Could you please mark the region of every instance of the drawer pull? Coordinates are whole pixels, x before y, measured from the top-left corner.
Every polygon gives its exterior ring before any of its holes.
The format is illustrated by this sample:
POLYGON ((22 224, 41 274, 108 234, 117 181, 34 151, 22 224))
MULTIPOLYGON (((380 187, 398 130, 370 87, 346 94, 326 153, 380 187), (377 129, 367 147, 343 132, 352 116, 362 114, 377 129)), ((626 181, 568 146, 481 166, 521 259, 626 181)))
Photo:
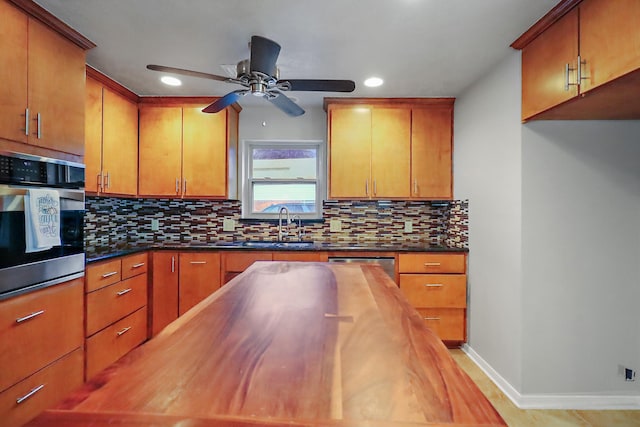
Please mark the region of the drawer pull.
POLYGON ((206 264, 206 261, 190 261, 190 264, 206 264))
POLYGON ((429 267, 435 266, 439 266, 442 264, 439 262, 428 262, 424 263, 424 266, 429 267))
POLYGON ((44 388, 45 384, 42 384, 34 388, 25 395, 17 399, 16 400, 16 404, 20 404, 31 397, 44 388))
POLYGON ((444 285, 440 283, 427 283, 423 285, 426 287, 433 287, 431 288, 441 287, 444 285))
POLYGON ((132 268, 138 268, 143 266, 146 264, 143 262, 141 263, 140 263, 132 265, 132 268))
POLYGON ((438 317, 424 317, 424 320, 431 320, 438 321, 441 319, 438 317))
POLYGON ((34 312, 30 314, 20 318, 16 319, 16 323, 21 323, 28 320, 32 319, 44 313, 45 311, 43 310, 39 310, 41 311, 34 312))
POLYGON ((131 288, 127 288, 127 289, 122 290, 118 292, 117 291, 117 296, 121 296, 126 294, 130 292, 132 290, 131 288))
POLYGON ((117 335, 118 337, 121 336, 127 332, 132 328, 130 327, 126 327, 121 330, 117 332, 117 335))
POLYGON ((112 272, 106 273, 102 275, 102 278, 107 278, 112 276, 118 274, 118 271, 114 271, 112 272))

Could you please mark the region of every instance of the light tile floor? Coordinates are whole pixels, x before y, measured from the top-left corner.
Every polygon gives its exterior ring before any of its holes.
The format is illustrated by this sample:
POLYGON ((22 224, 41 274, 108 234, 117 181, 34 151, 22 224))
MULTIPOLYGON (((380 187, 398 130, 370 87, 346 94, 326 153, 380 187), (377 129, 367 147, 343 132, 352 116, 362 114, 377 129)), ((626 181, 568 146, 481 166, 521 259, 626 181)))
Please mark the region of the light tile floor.
POLYGON ((517 408, 470 358, 460 349, 449 349, 454 359, 479 387, 510 427, 572 427, 576 426, 585 427, 640 427, 640 411, 627 410, 615 411, 611 410, 601 411, 575 410, 525 410, 517 408))

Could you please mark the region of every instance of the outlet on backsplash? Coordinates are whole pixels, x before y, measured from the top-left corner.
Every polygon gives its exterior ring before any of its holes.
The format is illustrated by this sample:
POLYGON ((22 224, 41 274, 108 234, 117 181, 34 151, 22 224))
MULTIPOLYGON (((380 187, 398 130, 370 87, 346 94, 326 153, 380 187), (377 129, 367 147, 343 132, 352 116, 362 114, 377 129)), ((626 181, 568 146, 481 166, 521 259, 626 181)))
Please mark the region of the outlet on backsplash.
POLYGON ((341 220, 336 219, 332 219, 331 221, 330 219, 330 232, 341 232, 342 230, 342 224, 341 220))
POLYGON ((223 231, 235 231, 235 220, 233 219, 224 219, 223 222, 223 231))
POLYGON ((413 231, 413 226, 412 221, 408 220, 404 222, 404 233, 412 233, 413 231))

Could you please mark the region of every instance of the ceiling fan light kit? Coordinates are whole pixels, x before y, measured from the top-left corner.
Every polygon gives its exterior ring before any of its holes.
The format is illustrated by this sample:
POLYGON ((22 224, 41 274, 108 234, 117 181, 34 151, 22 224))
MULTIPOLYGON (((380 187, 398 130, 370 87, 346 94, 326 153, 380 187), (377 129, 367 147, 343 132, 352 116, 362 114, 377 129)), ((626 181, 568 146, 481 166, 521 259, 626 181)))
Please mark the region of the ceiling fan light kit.
POLYGON ((230 92, 203 109, 202 111, 208 113, 216 113, 224 109, 249 93, 255 96, 264 98, 285 113, 293 117, 302 115, 305 111, 291 99, 282 92, 295 91, 351 92, 355 89, 355 83, 351 80, 305 79, 286 79, 280 80, 280 74, 276 63, 281 48, 279 44, 266 38, 254 35, 251 39, 250 48, 250 59, 242 60, 236 64, 236 77, 227 77, 179 68, 151 64, 146 67, 151 70, 221 81, 240 85, 246 88, 230 92))

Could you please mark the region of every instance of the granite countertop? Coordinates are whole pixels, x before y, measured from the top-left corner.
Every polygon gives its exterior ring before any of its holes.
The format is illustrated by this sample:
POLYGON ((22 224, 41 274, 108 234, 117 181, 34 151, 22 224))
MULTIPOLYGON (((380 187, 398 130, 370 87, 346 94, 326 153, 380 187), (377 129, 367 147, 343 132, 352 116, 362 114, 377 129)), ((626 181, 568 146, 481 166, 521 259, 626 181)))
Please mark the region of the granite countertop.
POLYGON ((331 251, 360 252, 468 252, 468 249, 441 245, 433 245, 428 242, 356 242, 332 241, 318 242, 304 242, 290 241, 286 242, 266 241, 236 241, 232 242, 219 241, 210 243, 196 242, 174 242, 152 243, 146 242, 121 244, 107 247, 86 247, 86 263, 90 263, 149 250, 224 250, 263 251, 331 251))

